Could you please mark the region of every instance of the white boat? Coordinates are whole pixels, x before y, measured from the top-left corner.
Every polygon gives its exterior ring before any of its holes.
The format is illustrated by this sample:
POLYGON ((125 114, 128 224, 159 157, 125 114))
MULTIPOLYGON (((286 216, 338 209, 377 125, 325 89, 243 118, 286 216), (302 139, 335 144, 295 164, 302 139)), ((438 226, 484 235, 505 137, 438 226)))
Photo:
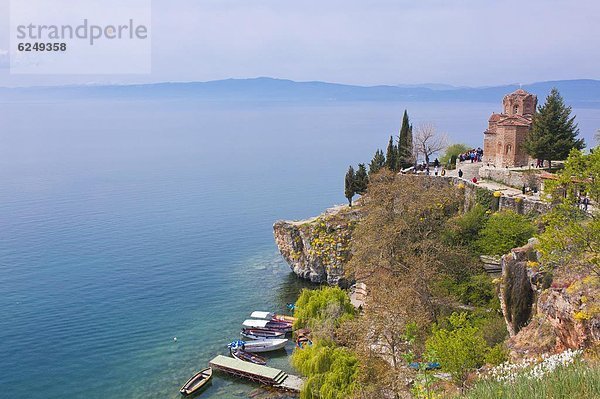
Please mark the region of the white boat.
POLYGON ((275 321, 282 322, 292 323, 296 320, 294 317, 285 315, 276 314, 271 312, 259 311, 255 311, 251 314, 250 318, 251 317, 254 319, 262 319, 275 321))
POLYGON ((285 338, 286 333, 282 331, 278 331, 261 329, 257 329, 243 328, 240 334, 244 337, 250 339, 256 340, 265 339, 274 339, 285 338))
POLYGON ((266 329, 275 331, 290 332, 292 331, 292 324, 288 322, 284 322, 268 320, 248 319, 242 323, 244 327, 248 328, 257 329, 266 329))
POLYGON ((235 350, 239 348, 246 352, 254 353, 267 352, 282 349, 287 345, 288 339, 264 339, 266 340, 245 341, 237 340, 239 341, 234 341, 228 345, 230 349, 235 350))

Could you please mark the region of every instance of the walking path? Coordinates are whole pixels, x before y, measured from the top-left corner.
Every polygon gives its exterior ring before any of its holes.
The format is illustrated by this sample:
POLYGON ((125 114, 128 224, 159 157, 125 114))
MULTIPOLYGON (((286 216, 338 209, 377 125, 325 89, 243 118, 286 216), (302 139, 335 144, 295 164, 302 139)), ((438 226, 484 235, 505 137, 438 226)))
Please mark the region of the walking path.
POLYGON ((506 185, 495 181, 482 179, 479 175, 479 169, 485 165, 481 162, 477 163, 464 162, 462 163, 457 163, 457 168, 453 170, 447 170, 446 176, 458 177, 458 171, 459 169, 463 171, 462 180, 470 181, 476 176, 478 186, 485 188, 491 191, 499 191, 503 193, 503 195, 510 197, 517 197, 526 198, 530 200, 541 200, 540 193, 529 193, 524 195, 521 190, 506 185))

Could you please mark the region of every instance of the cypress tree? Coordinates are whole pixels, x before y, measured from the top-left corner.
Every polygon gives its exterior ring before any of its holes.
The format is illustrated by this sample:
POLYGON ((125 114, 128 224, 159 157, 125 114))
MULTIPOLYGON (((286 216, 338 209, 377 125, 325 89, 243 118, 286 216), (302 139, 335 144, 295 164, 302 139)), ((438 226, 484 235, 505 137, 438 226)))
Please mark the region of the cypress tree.
POLYGON ((407 111, 406 109, 404 112, 402 123, 398 140, 398 159, 399 165, 398 169, 403 169, 412 165, 412 127, 410 123, 407 111))
POLYGON ((544 105, 539 107, 537 112, 534 114, 532 128, 523 145, 528 154, 535 158, 549 161, 551 169, 551 160, 563 160, 567 158, 571 149, 575 148, 581 150, 584 146, 584 140, 576 138, 579 133, 579 129, 575 121, 575 116, 571 117, 571 107, 565 105, 562 97, 556 88, 553 88, 544 105))
POLYGON ((385 166, 392 171, 396 171, 398 165, 397 148, 393 141, 393 136, 390 136, 390 138, 387 149, 386 156, 385 166))
POLYGON ((349 206, 352 207, 352 199, 356 192, 355 189, 355 182, 356 178, 354 170, 352 166, 349 166, 349 168, 346 174, 345 179, 345 196, 348 200, 349 202, 349 206))
POLYGON ((369 175, 370 175, 377 172, 382 168, 385 166, 385 157, 382 150, 378 149, 374 155, 374 156, 369 165, 369 175))
POLYGON ((358 169, 355 175, 355 190, 357 194, 363 195, 367 191, 368 181, 368 176, 365 164, 362 163, 358 165, 358 169))

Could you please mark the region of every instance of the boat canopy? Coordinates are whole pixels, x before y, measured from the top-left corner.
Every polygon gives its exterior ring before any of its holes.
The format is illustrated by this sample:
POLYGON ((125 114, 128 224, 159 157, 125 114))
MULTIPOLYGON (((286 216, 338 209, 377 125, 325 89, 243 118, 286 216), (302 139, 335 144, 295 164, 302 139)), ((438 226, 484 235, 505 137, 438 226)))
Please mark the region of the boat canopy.
POLYGON ((249 316, 255 319, 264 319, 268 320, 272 319, 275 315, 274 313, 262 311, 255 311, 249 316))
POLYGON ((248 319, 243 322, 243 326, 251 328, 265 328, 271 322, 268 320, 264 320, 248 319))

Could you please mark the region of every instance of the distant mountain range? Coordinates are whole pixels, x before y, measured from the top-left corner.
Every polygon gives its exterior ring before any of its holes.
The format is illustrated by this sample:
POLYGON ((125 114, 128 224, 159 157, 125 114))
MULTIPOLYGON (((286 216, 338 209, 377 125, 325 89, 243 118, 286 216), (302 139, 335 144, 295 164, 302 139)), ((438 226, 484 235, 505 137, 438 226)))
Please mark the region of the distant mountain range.
MULTIPOLYGON (((0 100, 26 100, 49 96, 61 98, 121 98, 125 99, 192 98, 207 100, 234 101, 379 101, 452 101, 475 102, 499 102, 504 95, 520 88, 516 84, 481 88, 457 87, 442 84, 361 86, 320 82, 298 82, 290 80, 267 78, 254 78, 250 79, 232 79, 204 82, 144 84, 140 85, 91 85, 25 88, 0 88, 0 100)), ((588 79, 549 81, 523 85, 522 88, 537 95, 541 103, 553 86, 559 90, 568 104, 581 107, 600 107, 600 81, 588 79)))

